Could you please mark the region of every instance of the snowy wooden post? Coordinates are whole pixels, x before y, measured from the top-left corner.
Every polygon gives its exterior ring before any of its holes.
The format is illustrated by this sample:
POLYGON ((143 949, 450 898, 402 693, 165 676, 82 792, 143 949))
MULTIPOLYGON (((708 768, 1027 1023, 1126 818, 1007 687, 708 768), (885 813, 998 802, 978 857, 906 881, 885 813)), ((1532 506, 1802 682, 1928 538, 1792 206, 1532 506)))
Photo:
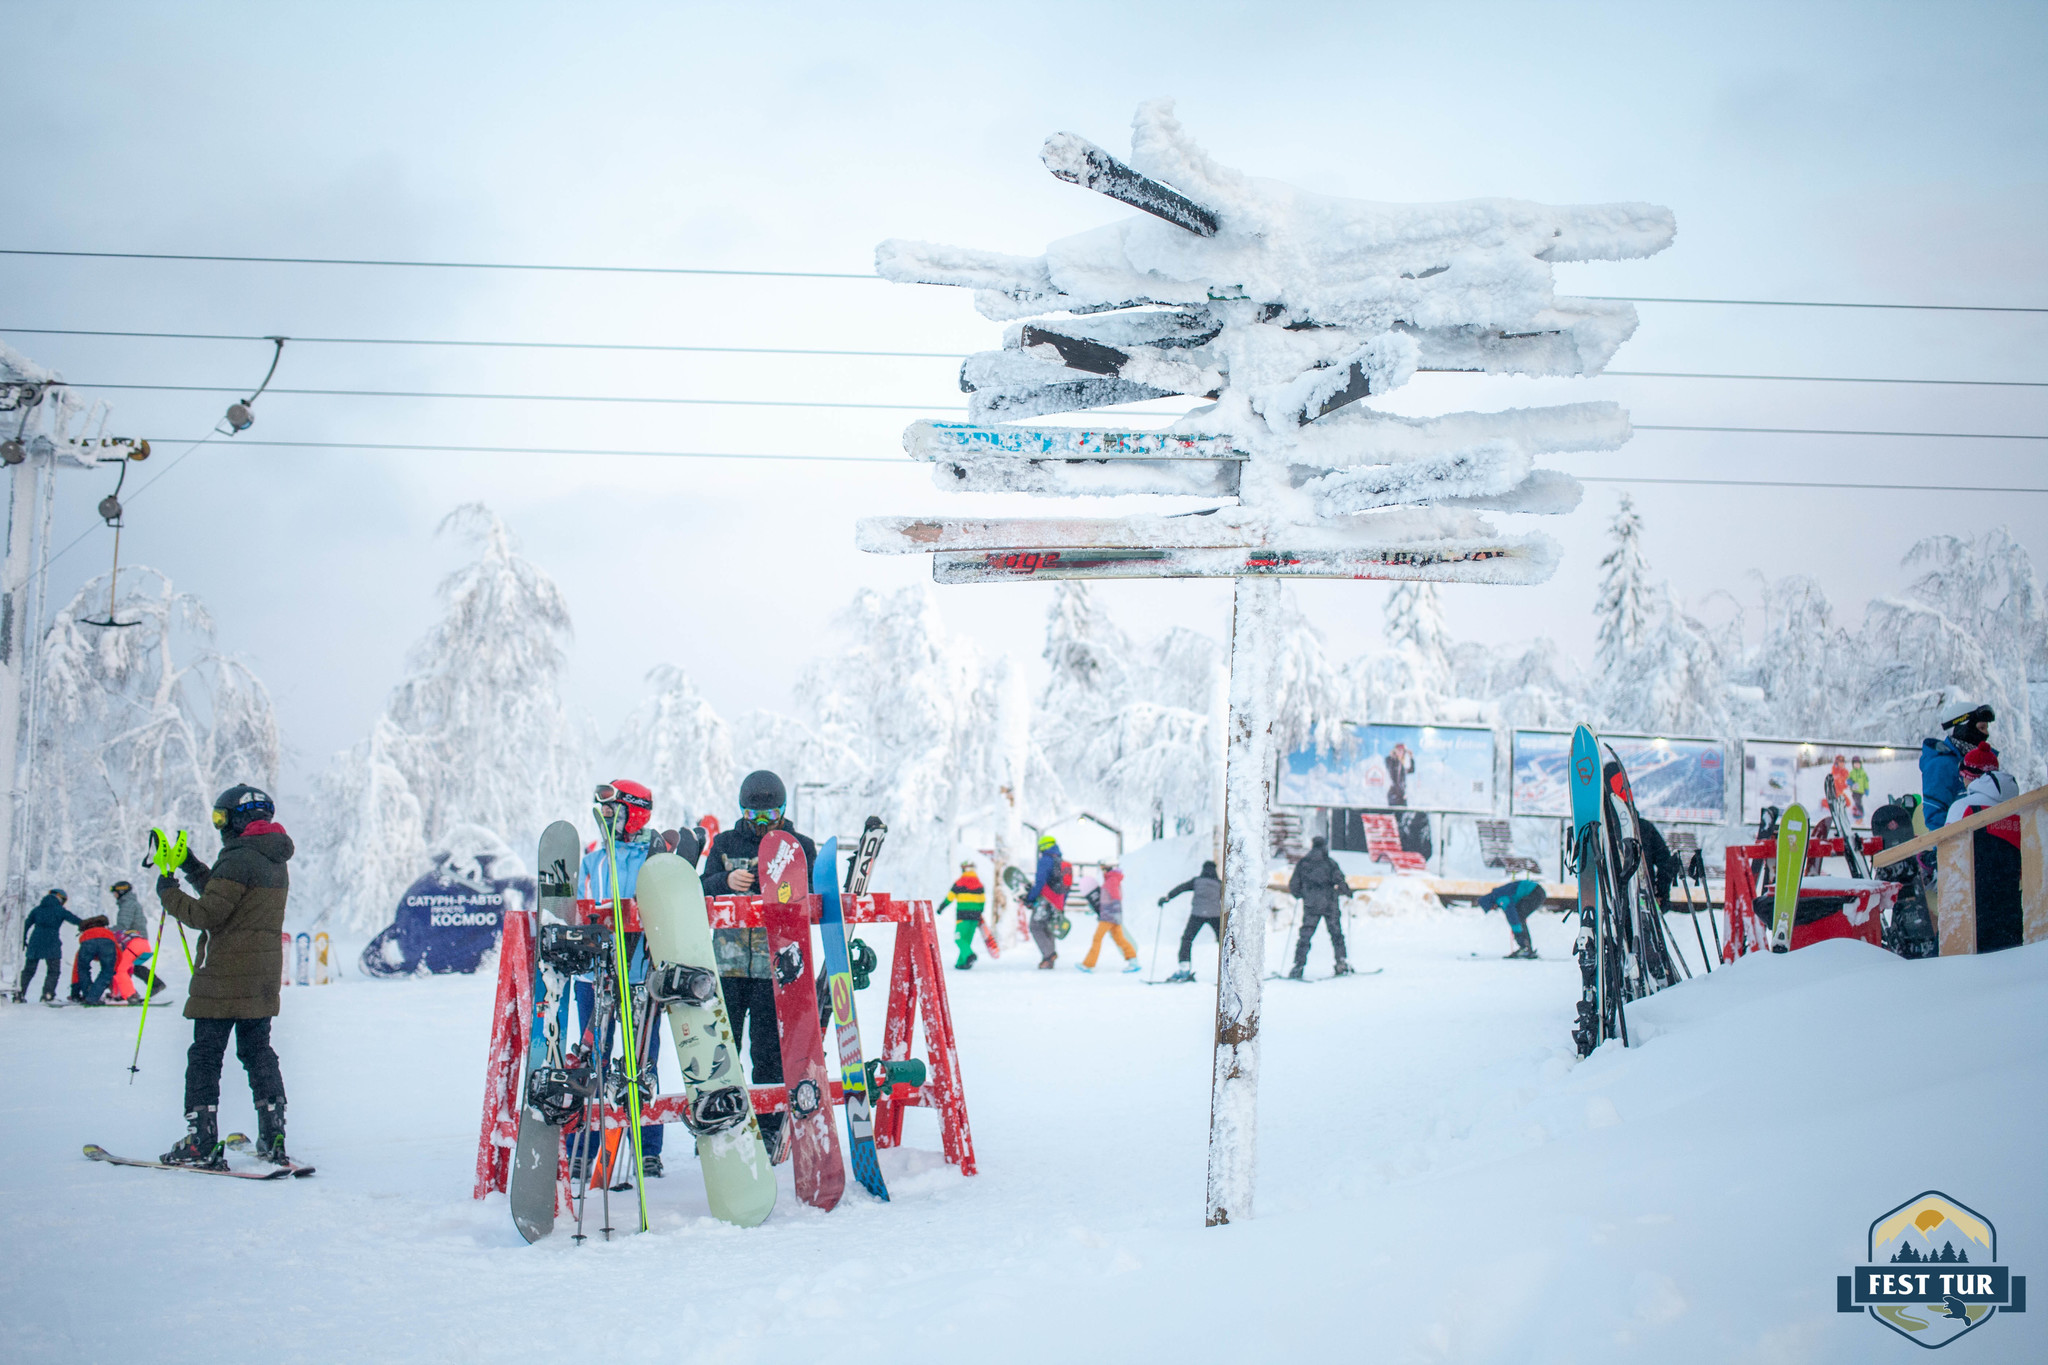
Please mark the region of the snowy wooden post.
POLYGON ((1275 642, 1281 576, 1535 584, 1552 575, 1558 549, 1545 535, 1498 533, 1479 513, 1564 513, 1578 505, 1578 482, 1532 462, 1545 453, 1616 449, 1631 435, 1626 414, 1609 402, 1413 419, 1378 412, 1358 400, 1397 388, 1419 369, 1564 377, 1598 373, 1636 324, 1630 305, 1553 295, 1553 262, 1649 256, 1672 240, 1670 212, 1644 204, 1555 207, 1501 199, 1412 207, 1328 199, 1220 167, 1184 135, 1166 100, 1138 110, 1130 165, 1070 133, 1048 138, 1041 157, 1054 175, 1142 210, 1140 215, 1055 243, 1037 259, 899 240, 878 247, 878 272, 894 281, 971 287, 983 315, 1009 323, 1002 349, 970 356, 961 371, 972 422, 912 424, 904 443, 945 491, 1072 496, 1147 494, 1212 500, 1194 512, 1102 518, 887 517, 862 520, 857 543, 873 553, 932 553, 935 582, 1224 576, 1234 580, 1225 789, 1225 909, 1216 1014, 1206 1218, 1211 1225, 1247 1219, 1253 1208, 1268 812, 1280 745, 1275 642), (1012 425, 1010 421, 1177 395, 1210 399, 1163 431, 1012 425))

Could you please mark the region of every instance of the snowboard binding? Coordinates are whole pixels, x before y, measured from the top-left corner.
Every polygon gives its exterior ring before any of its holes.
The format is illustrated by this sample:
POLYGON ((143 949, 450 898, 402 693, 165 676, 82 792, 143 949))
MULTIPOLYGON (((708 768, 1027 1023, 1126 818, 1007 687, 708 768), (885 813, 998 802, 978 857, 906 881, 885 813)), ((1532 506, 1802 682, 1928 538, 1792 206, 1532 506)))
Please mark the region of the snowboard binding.
POLYGON ((581 1114, 585 1105, 595 1096, 597 1085, 590 1063, 586 1060, 576 1065, 558 1068, 544 1067, 535 1069, 528 1077, 528 1107, 546 1124, 559 1127, 581 1114))
POLYGON ((612 947, 608 931, 600 925, 547 923, 540 926, 538 951, 542 961, 568 975, 590 974, 601 966, 612 947))
POLYGON ((680 1003, 707 1008, 719 999, 719 987, 716 973, 706 968, 677 964, 662 964, 650 972, 646 982, 649 999, 657 1005, 680 1003))
POLYGON ((743 1124, 752 1113, 751 1101, 745 1087, 735 1084, 700 1091, 692 1097, 684 1117, 685 1126, 699 1138, 730 1130, 743 1124))

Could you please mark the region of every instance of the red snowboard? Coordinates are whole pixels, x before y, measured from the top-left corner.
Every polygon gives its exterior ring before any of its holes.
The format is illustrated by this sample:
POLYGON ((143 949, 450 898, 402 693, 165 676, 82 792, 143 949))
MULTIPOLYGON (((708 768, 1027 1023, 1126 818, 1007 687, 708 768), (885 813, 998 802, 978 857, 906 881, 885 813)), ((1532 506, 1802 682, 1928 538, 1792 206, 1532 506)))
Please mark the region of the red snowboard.
POLYGON ((809 890, 809 867, 801 846, 790 833, 770 831, 760 842, 757 867, 772 962, 775 1006, 785 1082, 790 1096, 784 1138, 792 1158, 796 1192, 802 1202, 829 1211, 843 1196, 846 1177, 833 1115, 811 953, 812 896, 809 890))

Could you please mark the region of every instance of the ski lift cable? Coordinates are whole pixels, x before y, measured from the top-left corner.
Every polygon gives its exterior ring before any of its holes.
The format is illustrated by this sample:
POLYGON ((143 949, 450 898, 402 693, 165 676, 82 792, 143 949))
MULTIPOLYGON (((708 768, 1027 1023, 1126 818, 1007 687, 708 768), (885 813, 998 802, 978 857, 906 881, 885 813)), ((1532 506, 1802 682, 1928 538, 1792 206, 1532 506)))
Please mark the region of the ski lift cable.
MULTIPOLYGON (((289 339, 295 344, 496 349, 620 351, 624 352, 783 355, 853 358, 899 358, 965 360, 970 353, 815 348, 516 340, 294 336, 289 339)), ((1746 381, 2048 388, 2048 381, 2014 380, 1612 370, 1604 370, 1593 378, 1612 377, 1746 381)), ((0 326, 0 333, 136 339, 238 342, 275 340, 268 335, 0 326)), ((1456 376, 1483 377, 1479 371, 1433 371, 1456 376)))
MULTIPOLYGON (((887 282, 872 271, 852 272, 620 265, 455 261, 149 252, 133 252, 0 248, 0 255, 69 258, 425 269, 769 278, 836 279, 887 282)), ((1667 296, 1623 296, 1585 295, 1596 300, 1722 306, 1787 307, 2042 314, 2048 307, 2029 306, 1706 298, 1667 296)))

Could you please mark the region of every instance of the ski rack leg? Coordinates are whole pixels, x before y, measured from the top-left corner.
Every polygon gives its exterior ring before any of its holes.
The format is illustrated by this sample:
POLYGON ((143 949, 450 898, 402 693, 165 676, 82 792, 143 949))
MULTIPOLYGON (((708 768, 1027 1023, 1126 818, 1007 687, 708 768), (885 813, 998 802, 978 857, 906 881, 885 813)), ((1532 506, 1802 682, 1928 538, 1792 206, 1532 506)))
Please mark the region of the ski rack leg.
MULTIPOLYGON (((899 921, 895 940, 883 1034, 882 1057, 886 1060, 901 1060, 910 1058, 917 1001, 912 986, 918 970, 914 923, 899 921)), ((898 1102, 893 1084, 876 1094, 874 1136, 877 1148, 894 1148, 901 1144, 905 1104, 898 1102)))
POLYGON ((507 912, 501 942, 473 1198, 484 1199, 489 1193, 509 1191, 510 1152, 516 1144, 527 1025, 533 1006, 533 911, 507 912))
POLYGON ((913 957, 918 963, 917 994, 923 1006, 927 1052, 931 1075, 926 1090, 937 1094, 941 1116, 942 1142, 946 1159, 958 1167, 963 1175, 974 1175, 977 1169, 960 1074, 956 1037, 946 990, 936 926, 928 901, 912 904, 913 957))

